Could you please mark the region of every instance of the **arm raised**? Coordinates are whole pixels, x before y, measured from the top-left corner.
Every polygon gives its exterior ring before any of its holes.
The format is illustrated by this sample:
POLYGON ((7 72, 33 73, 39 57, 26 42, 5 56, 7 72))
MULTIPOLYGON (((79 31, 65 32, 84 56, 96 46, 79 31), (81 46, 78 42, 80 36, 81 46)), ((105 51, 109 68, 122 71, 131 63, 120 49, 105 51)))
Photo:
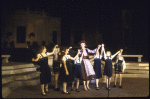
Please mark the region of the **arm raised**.
POLYGON ((47 52, 47 54, 48 56, 54 54, 54 50, 55 52, 56 48, 58 45, 55 45, 52 52, 47 52))
POLYGON ((113 55, 111 57, 112 60, 120 51, 119 51, 117 52, 113 55))
POLYGON ((70 55, 70 59, 72 60, 75 60, 77 56, 78 57, 80 53, 79 49, 78 52, 76 56, 75 57, 71 57, 70 55))
POLYGON ((38 61, 40 59, 40 55, 38 54, 36 59, 32 58, 32 61, 38 61))

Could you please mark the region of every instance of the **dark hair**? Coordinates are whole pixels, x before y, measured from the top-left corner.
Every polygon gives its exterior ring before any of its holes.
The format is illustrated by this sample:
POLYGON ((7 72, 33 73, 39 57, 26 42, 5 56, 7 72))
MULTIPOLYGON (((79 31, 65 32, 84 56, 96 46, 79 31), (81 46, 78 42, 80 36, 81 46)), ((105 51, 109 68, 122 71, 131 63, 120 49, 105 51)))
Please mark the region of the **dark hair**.
POLYGON ((45 49, 43 48, 47 48, 44 46, 40 46, 38 52, 39 53, 43 53, 41 52, 45 49))
POLYGON ((61 52, 61 56, 60 60, 61 58, 60 63, 62 63, 62 59, 65 54, 65 53, 67 49, 68 48, 64 48, 61 52))
POLYGON ((79 44, 83 43, 87 43, 86 42, 85 40, 81 40, 79 43, 79 44))

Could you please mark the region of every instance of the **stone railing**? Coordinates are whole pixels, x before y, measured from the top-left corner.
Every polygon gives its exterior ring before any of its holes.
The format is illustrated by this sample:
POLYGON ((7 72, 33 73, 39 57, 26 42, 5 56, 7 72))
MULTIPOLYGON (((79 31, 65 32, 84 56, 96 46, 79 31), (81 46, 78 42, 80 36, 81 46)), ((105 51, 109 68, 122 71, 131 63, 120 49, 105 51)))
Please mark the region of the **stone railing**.
POLYGON ((2 59, 2 63, 8 63, 9 61, 8 60, 10 56, 11 55, 1 55, 2 59))
POLYGON ((141 62, 141 57, 143 57, 143 55, 121 55, 124 57, 138 57, 138 62, 141 62))

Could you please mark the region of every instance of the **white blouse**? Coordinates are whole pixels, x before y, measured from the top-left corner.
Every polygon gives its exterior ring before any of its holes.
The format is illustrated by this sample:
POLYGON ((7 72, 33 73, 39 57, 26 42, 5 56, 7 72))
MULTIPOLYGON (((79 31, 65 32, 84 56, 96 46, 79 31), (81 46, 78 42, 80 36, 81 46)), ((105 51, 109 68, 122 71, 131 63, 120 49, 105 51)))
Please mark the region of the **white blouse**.
POLYGON ((102 59, 102 56, 100 55, 94 55, 94 59, 95 59, 97 58, 102 59))
POLYGON ((78 59, 74 61, 74 64, 81 63, 80 59, 78 59))
POLYGON ((64 55, 62 59, 62 60, 67 59, 65 60, 70 59, 70 55, 64 55))

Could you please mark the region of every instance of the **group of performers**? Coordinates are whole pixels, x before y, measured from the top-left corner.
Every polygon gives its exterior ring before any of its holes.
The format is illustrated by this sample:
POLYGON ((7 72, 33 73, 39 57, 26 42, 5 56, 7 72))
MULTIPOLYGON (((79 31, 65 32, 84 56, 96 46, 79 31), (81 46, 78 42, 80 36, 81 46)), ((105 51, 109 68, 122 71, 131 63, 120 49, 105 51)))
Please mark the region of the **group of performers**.
POLYGON ((48 52, 45 50, 47 50, 45 46, 41 46, 41 50, 39 54, 37 54, 37 58, 36 59, 32 58, 32 61, 36 61, 39 63, 40 67, 40 78, 42 95, 44 95, 45 96, 48 91, 48 83, 52 82, 51 81, 51 72, 48 65, 48 55, 52 55, 53 53, 53 64, 54 80, 55 86, 54 90, 56 91, 60 91, 60 90, 57 85, 58 81, 58 80, 62 82, 63 82, 63 86, 62 91, 63 94, 69 94, 71 93, 67 91, 67 84, 68 82, 72 82, 72 86, 71 91, 73 91, 74 83, 76 80, 76 91, 79 92, 80 92, 79 87, 79 80, 83 79, 84 90, 86 91, 91 90, 89 86, 90 80, 90 79, 95 78, 96 84, 96 90, 99 90, 99 79, 102 78, 101 63, 102 56, 105 60, 105 64, 104 71, 103 75, 106 75, 106 89, 109 90, 110 90, 110 78, 112 75, 112 60, 118 53, 118 55, 115 66, 115 76, 114 78, 115 82, 114 87, 116 87, 117 74, 119 74, 120 76, 120 84, 119 88, 123 88, 121 86, 122 78, 121 76, 122 72, 124 72, 126 65, 125 66, 125 61, 122 56, 122 52, 123 50, 121 49, 118 51, 113 55, 112 56, 110 51, 106 51, 106 53, 105 54, 104 44, 100 45, 98 45, 98 47, 93 50, 86 48, 86 43, 83 39, 81 42, 80 40, 81 49, 78 49, 78 51, 75 57, 71 57, 69 54, 69 50, 73 47, 65 48, 61 51, 58 45, 55 45, 52 52, 48 52), (92 66, 89 60, 89 53, 93 53, 94 55, 94 66, 92 66), (74 64, 72 64, 70 60, 74 60, 74 64), (99 52, 100 48, 102 50, 99 52))

